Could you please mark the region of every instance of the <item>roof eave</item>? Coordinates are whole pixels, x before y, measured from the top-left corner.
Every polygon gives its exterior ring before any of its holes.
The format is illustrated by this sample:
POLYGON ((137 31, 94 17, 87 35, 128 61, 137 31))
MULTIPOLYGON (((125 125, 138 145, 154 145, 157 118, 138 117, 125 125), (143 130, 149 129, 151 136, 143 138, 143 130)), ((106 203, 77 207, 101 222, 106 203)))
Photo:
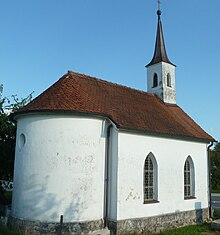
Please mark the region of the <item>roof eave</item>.
POLYGON ((49 114, 53 113, 60 114, 72 114, 85 115, 89 115, 92 117, 106 118, 110 120, 116 127, 118 129, 121 131, 127 131, 135 133, 143 133, 143 134, 151 136, 168 138, 175 139, 192 141, 197 142, 205 142, 203 143, 218 142, 213 138, 202 138, 194 136, 190 136, 167 133, 159 132, 153 132, 148 130, 140 129, 136 129, 128 127, 123 126, 118 123, 109 115, 107 115, 103 113, 99 113, 89 112, 77 110, 51 110, 47 109, 49 110, 27 110, 18 112, 11 114, 10 115, 10 119, 16 121, 17 121, 16 117, 17 117, 28 114, 36 114, 45 113, 49 114))
POLYGON ((121 131, 127 131, 135 133, 143 133, 150 136, 159 137, 175 139, 190 141, 197 142, 209 143, 212 142, 218 142, 213 138, 202 138, 193 136, 189 136, 183 135, 174 134, 159 132, 154 132, 146 130, 140 129, 134 129, 126 127, 119 126, 118 130, 119 129, 121 131))

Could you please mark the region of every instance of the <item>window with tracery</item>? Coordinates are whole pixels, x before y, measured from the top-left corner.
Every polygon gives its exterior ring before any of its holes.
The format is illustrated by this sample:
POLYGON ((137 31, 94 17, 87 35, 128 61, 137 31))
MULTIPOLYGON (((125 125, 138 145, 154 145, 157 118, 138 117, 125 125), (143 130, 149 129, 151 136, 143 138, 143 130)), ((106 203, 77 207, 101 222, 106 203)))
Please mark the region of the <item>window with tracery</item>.
POLYGON ((185 199, 190 198, 195 196, 195 191, 194 187, 195 183, 194 174, 194 168, 193 163, 191 157, 188 157, 185 162, 184 167, 184 197, 185 199))
POLYGON ((157 199, 157 170, 156 161, 152 154, 149 154, 145 160, 144 167, 144 200, 145 204, 147 202, 156 201, 157 199))

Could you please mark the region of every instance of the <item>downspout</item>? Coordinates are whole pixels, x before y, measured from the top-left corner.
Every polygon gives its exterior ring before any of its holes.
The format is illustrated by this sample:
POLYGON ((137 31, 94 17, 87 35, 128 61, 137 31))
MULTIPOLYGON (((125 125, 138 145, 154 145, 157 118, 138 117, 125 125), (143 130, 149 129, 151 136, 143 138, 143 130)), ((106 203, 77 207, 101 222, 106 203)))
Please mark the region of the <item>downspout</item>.
POLYGON ((107 129, 107 141, 106 146, 107 144, 106 153, 106 180, 105 178, 106 186, 106 192, 105 197, 106 195, 105 202, 105 208, 104 223, 104 227, 107 227, 108 223, 108 215, 109 199, 109 191, 110 187, 109 182, 110 166, 110 137, 111 129, 112 125, 109 125, 107 129))
POLYGON ((208 180, 209 186, 208 184, 209 194, 209 218, 210 218, 214 217, 212 215, 212 206, 211 191, 211 169, 210 154, 210 148, 213 146, 214 142, 211 142, 207 149, 208 165, 208 180))

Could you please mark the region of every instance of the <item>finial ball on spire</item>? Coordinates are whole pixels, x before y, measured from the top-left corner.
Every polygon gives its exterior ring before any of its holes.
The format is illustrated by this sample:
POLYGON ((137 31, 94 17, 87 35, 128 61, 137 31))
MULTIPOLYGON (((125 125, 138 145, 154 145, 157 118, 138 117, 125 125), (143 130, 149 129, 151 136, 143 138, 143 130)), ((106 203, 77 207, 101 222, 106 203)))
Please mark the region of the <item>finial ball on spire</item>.
POLYGON ((161 4, 161 1, 159 0, 157 0, 158 4, 158 7, 157 14, 159 18, 161 14, 160 6, 161 4))
POLYGON ((162 14, 161 10, 158 10, 157 13, 158 17, 159 16, 162 14))

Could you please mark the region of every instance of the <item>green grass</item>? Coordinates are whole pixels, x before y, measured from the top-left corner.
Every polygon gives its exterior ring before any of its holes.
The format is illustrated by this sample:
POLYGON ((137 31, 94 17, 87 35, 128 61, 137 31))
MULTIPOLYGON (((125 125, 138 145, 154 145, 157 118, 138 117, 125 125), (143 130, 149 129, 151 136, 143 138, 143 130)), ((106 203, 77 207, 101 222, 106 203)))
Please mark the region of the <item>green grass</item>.
POLYGON ((0 223, 0 235, 23 235, 19 233, 11 230, 6 227, 7 226, 3 225, 0 223))
POLYGON ((210 224, 203 224, 201 225, 193 225, 176 229, 163 232, 160 233, 160 235, 191 235, 208 234, 220 234, 220 232, 216 232, 211 230, 210 224))
MULTIPOLYGON (((192 225, 180 228, 169 230, 159 233, 156 234, 159 235, 209 235, 213 234, 216 235, 220 235, 220 231, 215 231, 211 229, 211 225, 209 224, 204 224, 200 225, 192 225)), ((134 233, 130 235, 136 235, 138 234, 134 233)))

